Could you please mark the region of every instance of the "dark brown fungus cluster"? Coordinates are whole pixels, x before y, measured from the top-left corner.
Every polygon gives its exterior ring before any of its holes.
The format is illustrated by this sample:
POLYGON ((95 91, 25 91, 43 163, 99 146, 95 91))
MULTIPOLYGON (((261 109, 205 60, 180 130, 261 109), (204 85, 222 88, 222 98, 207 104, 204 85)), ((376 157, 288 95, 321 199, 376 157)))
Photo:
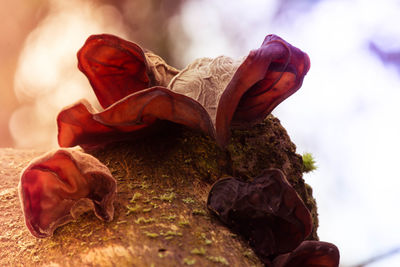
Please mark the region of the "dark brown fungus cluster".
POLYGON ((62 149, 50 152, 40 157, 33 160, 22 172, 19 184, 19 192, 21 204, 27 227, 34 236, 41 238, 51 236, 56 228, 72 220, 88 210, 94 210, 96 216, 105 221, 110 221, 113 219, 114 211, 113 203, 116 192, 116 181, 112 176, 107 167, 105 166, 92 156, 78 151, 67 149, 62 149))
POLYGON ((299 89, 310 65, 307 55, 275 35, 268 35, 260 48, 251 52, 245 59, 238 62, 226 57, 220 57, 215 60, 207 59, 198 60, 180 72, 167 64, 159 57, 142 49, 138 45, 111 35, 91 35, 78 53, 79 69, 87 76, 100 103, 105 110, 96 112, 87 101, 80 101, 62 110, 57 118, 58 128, 58 142, 61 147, 70 147, 78 145, 88 148, 123 139, 133 139, 147 134, 157 129, 157 122, 164 120, 184 125, 207 134, 216 139, 221 146, 225 146, 229 138, 231 124, 241 127, 261 121, 281 102, 299 89), (212 81, 206 77, 214 77, 212 81))
POLYGON ((273 260, 273 267, 297 267, 301 266, 306 267, 335 267, 339 265, 339 259, 340 257, 338 249, 335 245, 327 242, 317 241, 303 241, 293 252, 281 255, 280 255, 273 260))
POLYGON ((207 203, 209 210, 217 216, 222 222, 245 238, 256 253, 268 266, 275 257, 274 266, 288 267, 293 266, 324 266, 329 267, 338 266, 338 252, 334 245, 322 242, 304 243, 305 238, 312 232, 312 217, 301 199, 286 179, 284 174, 279 169, 270 169, 265 171, 251 182, 245 182, 236 178, 225 178, 216 182, 210 191, 207 203), (305 262, 305 265, 295 265, 300 262, 305 262))

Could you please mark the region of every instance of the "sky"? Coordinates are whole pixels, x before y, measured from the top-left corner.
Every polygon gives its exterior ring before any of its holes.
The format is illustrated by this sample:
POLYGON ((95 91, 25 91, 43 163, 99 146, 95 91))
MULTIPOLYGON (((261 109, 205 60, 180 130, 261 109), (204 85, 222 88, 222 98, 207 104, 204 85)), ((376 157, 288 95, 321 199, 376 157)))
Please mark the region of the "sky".
MULTIPOLYGON (((173 31, 180 24, 183 34, 176 33, 176 43, 175 57, 178 65, 184 66, 199 57, 215 57, 221 54, 237 58, 245 56, 252 49, 258 48, 267 34, 274 33, 306 52, 311 60, 311 67, 300 90, 276 108, 272 113, 279 118, 296 145, 299 153, 311 152, 316 159, 318 170, 304 176, 307 183, 311 184, 319 206, 320 222, 319 235, 321 240, 335 243, 341 251, 341 266, 354 266, 372 257, 400 247, 400 216, 398 211, 400 180, 397 170, 400 146, 400 126, 398 117, 400 113, 400 72, 398 66, 384 62, 370 48, 372 43, 384 51, 400 51, 400 31, 399 22, 400 2, 395 0, 370 1, 362 0, 279 1, 275 0, 191 0, 186 2, 178 14, 170 20, 167 29, 173 31), (179 39, 189 39, 189 45, 179 46, 179 39)), ((76 70, 76 52, 90 34, 106 32, 124 37, 128 34, 117 9, 109 5, 96 6, 87 1, 73 0, 69 1, 51 0, 50 10, 45 19, 30 33, 25 42, 15 75, 14 91, 20 105, 11 116, 9 126, 17 148, 56 146, 54 117, 61 108, 83 97, 94 101, 94 97, 84 76, 76 70), (64 97, 67 89, 71 98, 64 97), (26 140, 27 131, 32 139, 26 140)), ((400 266, 400 253, 368 266, 400 266)))

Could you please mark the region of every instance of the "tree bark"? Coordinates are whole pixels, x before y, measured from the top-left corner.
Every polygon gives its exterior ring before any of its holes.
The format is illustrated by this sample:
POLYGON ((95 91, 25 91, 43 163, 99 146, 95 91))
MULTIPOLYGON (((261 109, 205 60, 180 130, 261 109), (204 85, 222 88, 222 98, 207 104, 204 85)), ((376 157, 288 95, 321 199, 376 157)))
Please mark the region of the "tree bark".
POLYGON ((310 239, 318 239, 316 232, 318 222, 315 202, 312 196, 312 189, 305 184, 302 178, 303 165, 301 156, 295 153, 296 148, 277 118, 269 116, 264 122, 250 129, 233 131, 231 142, 226 151, 219 149, 213 140, 176 125, 168 125, 158 135, 135 141, 115 144, 89 152, 105 164, 117 180, 118 192, 114 205, 115 213, 113 221, 107 223, 99 220, 91 213, 84 214, 75 221, 58 228, 52 237, 44 239, 38 239, 32 236, 25 226, 18 197, 17 188, 20 173, 30 160, 45 151, 0 149, 0 266, 19 265, 60 266, 183 266, 187 265, 200 266, 263 266, 246 242, 223 225, 207 211, 206 202, 211 185, 221 177, 232 176, 248 179, 254 178, 264 169, 273 167, 281 169, 311 211, 314 221, 314 229, 310 239))

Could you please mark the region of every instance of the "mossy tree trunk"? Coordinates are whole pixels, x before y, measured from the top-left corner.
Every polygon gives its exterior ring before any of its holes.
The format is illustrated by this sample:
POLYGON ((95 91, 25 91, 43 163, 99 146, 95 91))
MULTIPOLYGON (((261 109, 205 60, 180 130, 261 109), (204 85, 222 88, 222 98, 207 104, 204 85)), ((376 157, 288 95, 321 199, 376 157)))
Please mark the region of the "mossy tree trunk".
POLYGON ((302 198, 312 213, 315 227, 310 239, 316 239, 317 217, 315 202, 311 190, 304 182, 302 175, 303 166, 301 156, 295 153, 295 146, 290 140, 285 130, 276 118, 269 116, 263 123, 245 131, 234 131, 231 143, 225 152, 218 148, 213 141, 206 137, 175 125, 169 125, 158 135, 136 142, 115 144, 90 152, 108 167, 118 182, 118 191, 115 203, 115 216, 112 222, 106 223, 99 220, 91 213, 84 214, 78 220, 58 228, 52 237, 44 239, 37 239, 30 235, 24 224, 17 193, 17 186, 20 172, 29 161, 44 152, 7 149, 0 150, 1 163, 0 168, 0 265, 103 266, 177 266, 182 265, 205 266, 221 265, 238 266, 263 266, 246 242, 230 231, 215 218, 209 214, 206 208, 206 200, 212 183, 224 176, 234 176, 249 179, 258 175, 263 169, 272 167, 281 169, 302 198))

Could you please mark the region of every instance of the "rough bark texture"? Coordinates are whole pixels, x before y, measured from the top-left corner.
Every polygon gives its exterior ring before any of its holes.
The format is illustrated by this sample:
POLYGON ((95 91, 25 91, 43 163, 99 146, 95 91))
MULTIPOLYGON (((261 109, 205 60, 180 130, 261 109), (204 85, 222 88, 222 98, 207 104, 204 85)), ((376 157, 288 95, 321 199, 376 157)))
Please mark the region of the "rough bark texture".
POLYGON ((78 220, 57 229, 51 238, 37 239, 30 235, 24 224, 17 193, 17 186, 20 172, 32 158, 40 155, 44 151, 36 151, 0 149, 0 265, 83 266, 182 266, 188 265, 199 266, 263 266, 245 242, 208 213, 205 203, 212 183, 224 176, 234 176, 249 179, 258 175, 263 169, 271 167, 280 168, 305 202, 312 213, 315 227, 310 239, 316 239, 317 218, 316 207, 311 188, 305 184, 302 175, 303 166, 301 156, 295 153, 295 146, 290 140, 285 130, 276 118, 269 116, 264 122, 249 130, 237 130, 233 132, 232 142, 227 151, 222 151, 208 138, 175 125, 169 125, 156 137, 149 137, 138 142, 116 144, 89 152, 108 166, 118 183, 118 191, 115 203, 115 216, 112 222, 106 223, 99 220, 91 213, 84 214, 78 220))

